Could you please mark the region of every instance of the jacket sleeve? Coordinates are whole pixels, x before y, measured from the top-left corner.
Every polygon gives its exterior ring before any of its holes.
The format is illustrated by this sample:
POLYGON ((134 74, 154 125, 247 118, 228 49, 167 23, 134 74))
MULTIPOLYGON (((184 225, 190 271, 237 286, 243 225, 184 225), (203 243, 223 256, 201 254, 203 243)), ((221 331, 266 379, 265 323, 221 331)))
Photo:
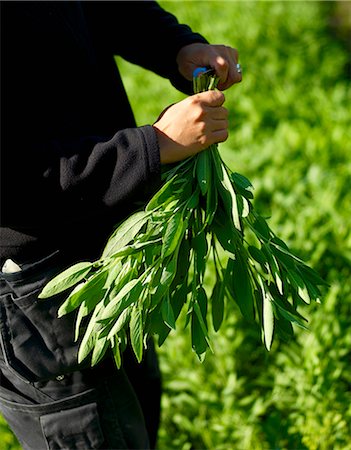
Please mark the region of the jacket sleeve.
MULTIPOLYGON (((2 174, 3 182, 6 187, 7 202, 4 204, 2 220, 5 226, 10 226, 25 222, 24 218, 43 224, 54 221, 65 222, 75 217, 92 217, 109 210, 115 211, 116 217, 125 215, 126 209, 131 208, 136 201, 147 200, 160 184, 160 167, 158 143, 154 129, 148 125, 142 127, 120 130, 110 139, 106 141, 99 137, 92 136, 70 139, 51 140, 24 144, 16 140, 15 147, 26 145, 26 152, 22 153, 18 164, 18 152, 13 148, 12 156, 8 156, 6 162, 7 169, 2 174), (11 208, 11 215, 6 214, 7 206, 11 208), (13 204, 18 205, 15 211, 13 204)), ((12 144, 8 145, 10 151, 12 144)))
POLYGON ((90 63, 90 42, 82 32, 84 23, 75 12, 75 2, 66 5, 62 2, 40 2, 20 4, 8 1, 2 10, 1 22, 3 35, 1 40, 2 108, 1 126, 2 162, 1 168, 2 222, 9 226, 21 224, 25 221, 40 224, 47 218, 61 222, 70 217, 77 217, 88 211, 92 216, 94 208, 98 211, 120 208, 120 203, 127 204, 152 192, 160 181, 160 158, 156 134, 152 126, 134 127, 135 123, 117 71, 103 63, 90 63))
POLYGON ((194 43, 209 43, 204 37, 197 33, 192 31, 188 25, 180 24, 175 16, 161 8, 156 1, 129 1, 125 2, 110 2, 104 3, 105 8, 98 5, 91 5, 89 1, 85 3, 88 8, 88 14, 94 15, 94 22, 103 46, 115 54, 119 55, 128 61, 150 70, 163 77, 169 79, 176 88, 188 94, 192 94, 192 83, 184 78, 179 72, 176 62, 177 54, 182 47, 194 43))

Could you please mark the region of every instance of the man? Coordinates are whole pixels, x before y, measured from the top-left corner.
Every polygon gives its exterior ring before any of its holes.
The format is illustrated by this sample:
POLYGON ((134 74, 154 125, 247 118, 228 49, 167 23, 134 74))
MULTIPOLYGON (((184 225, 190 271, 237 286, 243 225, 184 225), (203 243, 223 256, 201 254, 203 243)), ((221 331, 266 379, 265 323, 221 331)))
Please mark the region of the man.
POLYGON ((155 353, 151 347, 141 364, 136 363, 131 353, 125 351, 122 370, 116 370, 109 356, 95 368, 89 368, 89 362, 77 365, 77 343, 74 338, 74 314, 57 319, 57 309, 63 300, 61 296, 45 301, 38 300, 38 294, 49 279, 68 265, 78 261, 98 257, 114 225, 148 199, 160 185, 160 165, 181 160, 227 138, 228 123, 223 93, 214 91, 191 96, 167 109, 153 126, 137 127, 114 59, 118 55, 169 79, 176 88, 190 94, 193 69, 199 66, 212 66, 220 78, 219 88, 223 90, 242 79, 237 67, 238 52, 230 47, 209 45, 202 36, 193 32, 154 2, 5 2, 1 2, 2 110, 1 236, 0 371, 0 409, 25 449, 58 448, 123 448, 144 449, 155 446, 159 416, 160 380, 155 353))

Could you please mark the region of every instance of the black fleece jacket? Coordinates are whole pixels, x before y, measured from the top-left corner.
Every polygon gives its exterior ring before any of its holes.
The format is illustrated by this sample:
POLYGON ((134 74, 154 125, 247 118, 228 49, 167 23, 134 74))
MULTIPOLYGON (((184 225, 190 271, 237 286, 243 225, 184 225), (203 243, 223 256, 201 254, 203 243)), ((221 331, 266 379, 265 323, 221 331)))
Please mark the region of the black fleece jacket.
POLYGON ((114 58, 116 54, 171 80, 173 85, 184 92, 190 93, 190 84, 179 75, 175 60, 179 49, 190 43, 206 41, 203 37, 192 32, 188 26, 179 24, 175 17, 161 9, 154 1, 83 2, 63 1, 25 2, 1 2, 1 228, 1 263, 8 258, 23 263, 59 249, 72 255, 72 259, 97 258, 113 226, 136 208, 136 202, 145 201, 159 185, 160 179, 159 147, 154 129, 149 125, 137 128, 114 58))

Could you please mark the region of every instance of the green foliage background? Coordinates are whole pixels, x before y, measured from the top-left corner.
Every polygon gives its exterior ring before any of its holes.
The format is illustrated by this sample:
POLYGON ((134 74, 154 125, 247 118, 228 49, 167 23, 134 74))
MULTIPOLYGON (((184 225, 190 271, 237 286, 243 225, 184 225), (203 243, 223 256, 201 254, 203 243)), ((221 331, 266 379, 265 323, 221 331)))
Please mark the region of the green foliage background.
MULTIPOLYGON (((258 327, 244 320, 234 306, 221 329, 212 339, 215 353, 208 355, 202 365, 191 351, 188 332, 180 328, 173 332, 159 352, 164 386, 162 421, 158 446, 159 450, 264 450, 269 449, 350 450, 351 444, 351 216, 350 112, 350 51, 341 38, 350 38, 350 3, 342 4, 343 13, 337 15, 338 2, 308 2, 160 1, 161 5, 214 43, 223 43, 239 48, 244 81, 226 92, 226 105, 230 112, 230 138, 219 147, 224 159, 232 169, 248 177, 255 186, 255 208, 263 215, 268 216, 271 227, 299 255, 331 283, 321 305, 306 308, 303 312, 309 319, 309 331, 296 329, 295 339, 287 344, 276 339, 269 354, 262 346, 258 327)), ((139 125, 154 122, 164 107, 183 98, 167 81, 118 59, 128 93, 139 125)), ((16 449, 15 441, 4 423, 0 421, 1 449, 16 449)))

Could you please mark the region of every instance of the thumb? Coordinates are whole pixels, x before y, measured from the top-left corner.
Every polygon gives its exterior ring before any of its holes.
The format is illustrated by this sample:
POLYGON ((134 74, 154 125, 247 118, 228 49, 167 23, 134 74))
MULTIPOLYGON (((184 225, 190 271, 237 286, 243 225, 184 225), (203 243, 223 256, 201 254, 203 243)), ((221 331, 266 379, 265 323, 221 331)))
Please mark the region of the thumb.
POLYGON ((225 101, 225 96, 222 91, 214 90, 209 90, 211 91, 202 92, 196 95, 200 96, 199 97, 202 103, 207 106, 214 107, 222 106, 225 101))

